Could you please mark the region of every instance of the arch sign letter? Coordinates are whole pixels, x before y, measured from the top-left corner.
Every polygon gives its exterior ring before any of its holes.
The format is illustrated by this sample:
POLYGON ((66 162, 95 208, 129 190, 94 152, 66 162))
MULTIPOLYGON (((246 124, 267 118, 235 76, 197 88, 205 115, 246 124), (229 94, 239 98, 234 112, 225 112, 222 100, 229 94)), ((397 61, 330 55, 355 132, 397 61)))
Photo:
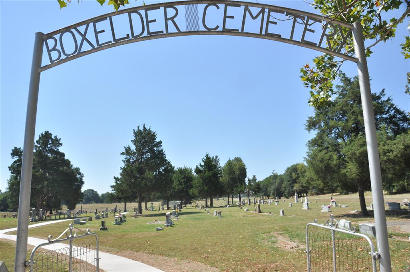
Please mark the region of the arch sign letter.
POLYGON ((78 57, 115 46, 152 39, 190 35, 222 35, 245 36, 264 39, 274 40, 310 48, 350 60, 357 61, 354 57, 347 55, 344 47, 347 39, 352 39, 351 25, 336 21, 314 14, 287 8, 248 2, 226 1, 219 3, 215 1, 185 1, 156 4, 131 8, 93 18, 53 32, 46 34, 44 41, 48 64, 41 69, 44 70, 78 57), (330 33, 340 33, 343 39, 337 43, 330 33), (195 14, 188 6, 196 5, 195 14))
POLYGON ((376 235, 380 260, 380 272, 391 271, 390 257, 381 180, 380 164, 376 136, 376 131, 361 23, 348 24, 318 15, 298 10, 270 5, 239 1, 205 0, 203 1, 187 1, 160 3, 126 9, 92 18, 46 34, 36 32, 30 83, 26 120, 24 146, 21 175, 16 252, 15 271, 23 272, 27 249, 28 219, 30 203, 33 151, 39 85, 41 72, 74 59, 99 51, 126 44, 142 41, 162 38, 192 35, 225 35, 249 37, 277 41, 309 48, 357 63, 365 127, 375 220, 377 230, 376 235), (348 55, 345 45, 352 44, 353 40, 355 56, 348 55))

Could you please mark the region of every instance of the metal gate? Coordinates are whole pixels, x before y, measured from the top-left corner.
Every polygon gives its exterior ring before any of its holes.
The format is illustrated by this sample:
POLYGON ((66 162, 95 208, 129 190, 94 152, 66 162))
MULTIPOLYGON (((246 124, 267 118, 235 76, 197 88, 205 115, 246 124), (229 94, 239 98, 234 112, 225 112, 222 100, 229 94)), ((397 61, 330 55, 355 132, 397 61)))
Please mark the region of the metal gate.
POLYGON ((379 255, 375 250, 372 240, 366 235, 349 230, 336 227, 333 218, 325 225, 314 223, 308 223, 306 227, 306 240, 307 268, 308 272, 325 271, 370 271, 377 272, 377 262, 379 255))
POLYGON ((51 234, 48 238, 48 242, 40 244, 33 249, 30 255, 30 259, 27 263, 30 272, 64 271, 77 272, 99 271, 99 243, 97 234, 89 231, 89 228, 82 234, 77 234, 77 231, 82 231, 70 225, 66 230, 55 239, 52 239, 51 234))

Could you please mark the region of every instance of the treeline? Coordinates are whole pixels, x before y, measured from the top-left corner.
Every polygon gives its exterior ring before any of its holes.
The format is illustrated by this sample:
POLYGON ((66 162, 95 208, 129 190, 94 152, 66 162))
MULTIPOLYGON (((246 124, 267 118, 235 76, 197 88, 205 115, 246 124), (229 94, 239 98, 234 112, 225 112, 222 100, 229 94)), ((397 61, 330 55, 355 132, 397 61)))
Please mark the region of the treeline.
POLYGON ((87 189, 83 191, 82 201, 81 202, 82 204, 101 203, 113 203, 115 200, 116 202, 115 195, 111 192, 107 192, 100 195, 99 196, 98 192, 92 189, 87 189))
POLYGON ((131 145, 125 146, 122 153, 123 161, 119 177, 114 177, 114 184, 112 187, 115 197, 125 202, 137 201, 139 214, 143 212, 142 203, 145 203, 145 209, 147 202, 160 199, 165 201, 168 209, 170 200, 179 200, 184 203, 188 203, 195 198, 200 198, 205 199, 206 206, 213 207, 213 202, 214 198, 224 195, 231 196, 232 200, 235 193, 239 195, 245 191, 246 185, 246 167, 241 158, 237 157, 227 161, 223 168, 221 165, 218 156, 211 156, 207 153, 199 164, 193 169, 186 167, 175 168, 166 157, 165 153, 162 147, 162 142, 158 140, 155 132, 144 125, 134 130, 131 145))
MULTIPOLYGON (((141 203, 156 199, 178 199, 186 202, 196 198, 203 198, 212 207, 214 197, 237 194, 240 198, 241 194, 271 197, 290 197, 296 192, 300 195, 313 194, 358 192, 362 214, 367 214, 364 192, 370 189, 370 179, 364 126, 358 77, 350 78, 341 73, 340 83, 335 89, 333 98, 315 109, 313 116, 309 117, 306 123, 306 130, 317 133, 308 143, 308 150, 304 163, 298 163, 290 166, 281 174, 275 173, 259 181, 254 176, 246 182, 246 167, 240 158, 229 160, 222 168, 217 156, 206 155, 194 170, 187 167, 175 169, 167 159, 155 132, 144 126, 135 130, 132 145, 126 146, 121 154, 124 156, 120 177, 115 177, 115 183, 112 187, 116 195, 125 201, 137 200, 140 205, 139 211, 142 212, 141 203)), ((383 90, 372 95, 377 131, 384 190, 390 193, 410 192, 410 123, 409 114, 398 108, 383 90)))
MULTIPOLYGON (((142 203, 146 209, 148 201, 163 200, 168 204, 170 200, 179 200, 187 204, 194 199, 204 199, 207 206, 213 206, 214 197, 228 196, 228 204, 237 195, 240 200, 242 196, 289 197, 296 193, 300 195, 313 194, 358 192, 362 214, 367 214, 364 192, 370 189, 370 180, 365 136, 358 78, 350 78, 342 74, 340 78, 340 84, 335 89, 332 99, 314 108, 314 114, 306 121, 306 129, 316 135, 307 143, 308 149, 304 162, 291 165, 281 174, 273 172, 269 177, 259 180, 254 176, 248 180, 246 167, 241 158, 237 157, 229 160, 222 166, 218 157, 207 154, 200 160, 194 169, 187 167, 175 168, 167 158, 156 133, 144 125, 133 131, 133 137, 130 145, 125 146, 121 154, 123 158, 119 176, 114 178, 112 191, 100 196, 96 191, 89 189, 81 193, 83 182, 83 176, 78 167, 72 166, 70 162, 60 150, 61 140, 47 132, 42 133, 36 143, 34 153, 31 206, 39 208, 55 209, 64 204, 71 208, 81 201, 83 203, 138 202, 138 210, 142 214, 142 203)), ((390 193, 402 193, 410 191, 410 115, 398 108, 383 90, 372 95, 375 116, 384 190, 390 193)), ((14 147, 11 154, 14 160, 9 168, 11 173, 7 191, 0 194, 0 210, 17 209, 22 150, 14 147)))

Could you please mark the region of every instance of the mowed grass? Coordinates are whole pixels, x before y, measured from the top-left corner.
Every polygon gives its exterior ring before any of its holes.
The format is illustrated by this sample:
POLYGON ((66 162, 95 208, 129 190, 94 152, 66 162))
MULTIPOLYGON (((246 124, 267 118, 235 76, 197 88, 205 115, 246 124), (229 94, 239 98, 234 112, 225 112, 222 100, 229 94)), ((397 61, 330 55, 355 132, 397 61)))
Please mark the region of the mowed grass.
MULTIPOLYGON (((144 216, 135 218, 127 216, 127 222, 119 226, 113 225, 113 215, 105 219, 109 231, 99 231, 100 220, 94 220, 84 225, 76 227, 97 232, 99 236, 101 250, 125 256, 131 256, 129 252, 142 252, 154 255, 160 255, 185 260, 197 261, 224 271, 306 271, 306 255, 304 251, 306 224, 316 219, 323 224, 329 217, 329 213, 320 213, 321 204, 329 204, 330 195, 309 197, 311 210, 301 210, 302 203, 295 204, 293 199, 281 200, 278 206, 273 205, 261 205, 262 214, 253 213, 254 205, 246 206, 250 211, 246 212, 238 207, 222 208, 209 208, 210 214, 202 210, 191 207, 184 208, 174 227, 165 228, 161 231, 154 230, 158 226, 163 226, 165 215, 164 211, 144 212, 144 216), (286 250, 278 245, 277 233, 300 245, 297 249, 286 250), (222 218, 212 217, 214 209, 222 211, 222 218), (279 209, 285 209, 285 217, 279 216, 279 209), (289 207, 289 202, 293 202, 293 207, 289 207)), ((409 251, 410 243, 404 239, 389 238, 393 267, 393 271, 406 271, 410 266, 409 251)), ((353 210, 359 210, 358 198, 356 194, 334 197, 338 203, 348 205, 348 208, 334 208, 332 213, 336 216, 347 215, 353 210)), ((28 235, 45 238, 50 234, 56 237, 67 227, 68 221, 30 230, 28 235)), ((402 195, 386 196, 386 201, 401 201, 406 198, 410 198, 410 194, 402 195)), ((348 217, 352 222, 372 221, 372 218, 348 217)), ((113 205, 97 204, 99 211, 106 207, 111 209, 113 205)), ((410 225, 410 219, 389 216, 388 220, 408 220, 410 225)), ((397 235, 402 238, 410 234, 398 233, 392 233, 392 237, 397 235)), ((91 206, 83 205, 83 209, 95 209, 95 205, 91 206)), ((227 203, 223 199, 216 204, 227 203)), ((371 201, 367 193, 368 206, 371 201)), ((4 257, 0 252, 0 260, 4 257)))

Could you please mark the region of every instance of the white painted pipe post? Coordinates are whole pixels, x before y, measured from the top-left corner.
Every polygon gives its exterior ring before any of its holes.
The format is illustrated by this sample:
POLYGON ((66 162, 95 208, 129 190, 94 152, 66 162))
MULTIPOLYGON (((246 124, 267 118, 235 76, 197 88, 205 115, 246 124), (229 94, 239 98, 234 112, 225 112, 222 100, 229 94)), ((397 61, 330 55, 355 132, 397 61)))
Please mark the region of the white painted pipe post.
POLYGON ((376 134, 376 130, 374 114, 372 103, 369 75, 368 70, 362 31, 362 27, 360 22, 354 22, 353 35, 355 54, 358 59, 357 63, 361 97, 364 120, 367 149, 373 201, 374 207, 374 216, 376 228, 376 235, 378 250, 380 257, 380 272, 391 272, 391 263, 388 239, 384 200, 381 175, 380 164, 376 134))
POLYGON ((31 188, 32 171, 33 157, 34 139, 38 97, 40 77, 40 70, 42 58, 43 37, 43 33, 37 32, 35 36, 34 50, 33 55, 30 80, 25 129, 24 144, 21 173, 19 198, 18 215, 17 238, 16 245, 15 268, 15 272, 24 272, 27 249, 28 230, 31 188))

